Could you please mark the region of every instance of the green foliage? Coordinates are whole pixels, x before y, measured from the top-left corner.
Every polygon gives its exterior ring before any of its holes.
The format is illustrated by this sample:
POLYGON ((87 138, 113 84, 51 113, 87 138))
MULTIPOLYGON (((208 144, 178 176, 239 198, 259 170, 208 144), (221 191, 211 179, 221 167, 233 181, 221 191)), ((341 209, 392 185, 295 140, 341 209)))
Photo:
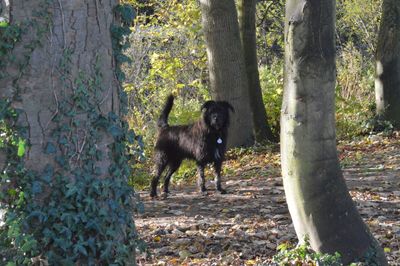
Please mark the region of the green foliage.
POLYGON ((340 254, 336 252, 334 255, 329 254, 325 254, 313 251, 310 246, 309 239, 305 238, 303 243, 300 244, 293 248, 289 244, 285 243, 279 245, 278 248, 279 253, 273 257, 273 262, 278 264, 282 266, 299 265, 309 265, 332 266, 339 266, 343 265, 341 262, 341 258, 340 254))
POLYGON ((354 43, 355 47, 371 60, 372 58, 376 47, 379 23, 382 12, 382 0, 339 0, 337 3, 337 21, 336 25, 337 29, 339 46, 345 48, 347 43, 354 43))
POLYGON ((283 94, 283 62, 276 62, 276 63, 260 68, 260 82, 262 90, 263 96, 263 101, 267 111, 268 117, 268 122, 274 135, 279 136, 280 132, 280 111, 282 102, 283 94))
POLYGON ((207 89, 206 55, 204 41, 201 36, 200 9, 196 0, 175 1, 163 1, 157 0, 145 1, 133 0, 128 2, 134 6, 138 13, 132 28, 132 33, 129 38, 131 45, 126 51, 126 55, 137 63, 131 66, 124 66, 123 69, 127 79, 124 86, 129 98, 129 122, 131 127, 144 137, 144 141, 150 148, 156 132, 154 121, 158 118, 160 108, 163 104, 167 95, 171 93, 178 95, 172 118, 179 122, 187 122, 190 112, 194 111, 198 112, 200 103, 205 99, 210 98, 207 89))
POLYGON ((265 1, 257 1, 256 12, 256 29, 258 58, 262 65, 272 65, 276 61, 282 59, 284 47, 284 33, 285 0, 269 0, 265 1))
POLYGON ((379 24, 381 13, 381 6, 382 0, 352 0, 348 1, 341 0, 337 2, 337 37, 338 47, 336 101, 336 119, 337 135, 339 139, 346 139, 353 138, 360 135, 368 134, 378 128, 382 128, 382 123, 375 120, 375 109, 374 86, 375 69, 373 64, 379 24))
MULTIPOLYGON (((5 65, 9 56, 10 52, 14 47, 15 44, 20 40, 21 36, 21 27, 18 25, 10 25, 6 22, 5 21, 0 23, 0 68, 5 67, 5 65)), ((1 73, 0 73, 0 78, 5 74, 1 73)))
MULTIPOLYGON (((104 91, 98 61, 93 64, 94 75, 81 72, 73 82, 74 86, 73 94, 66 98, 58 97, 58 111, 54 116, 52 121, 55 125, 52 135, 54 141, 46 143, 44 152, 55 155, 56 165, 48 164, 42 172, 35 172, 24 167, 24 155, 29 144, 24 137, 25 129, 17 126, 18 115, 22 111, 11 108, 10 101, 6 99, 0 100, 0 148, 7 154, 7 162, 0 176, 0 207, 5 210, 5 224, 0 227, 0 256, 6 265, 40 264, 61 265, 135 265, 135 249, 144 249, 144 244, 138 239, 133 218, 133 212, 142 210, 143 206, 136 197, 132 188, 127 185, 127 178, 131 175, 130 159, 140 156, 136 153, 142 145, 140 138, 135 135, 121 119, 119 115, 111 112, 104 116, 97 108, 101 101, 98 91, 104 91), (109 154, 104 154, 98 147, 99 141, 108 135, 114 139, 108 146, 109 154), (103 174, 100 168, 106 155, 111 163, 103 174), (84 144, 80 143, 76 133, 83 129, 85 135, 84 144), (84 120, 78 119, 83 113, 88 117, 84 120), (80 147, 78 155, 75 147, 80 147), (104 174, 108 176, 99 179, 104 174)), ((130 32, 128 24, 133 14, 132 8, 120 6, 115 9, 124 25, 112 27, 114 55, 118 67, 127 60, 121 51, 127 46, 123 41, 125 35, 130 32)), ((38 32, 48 32, 50 14, 46 13, 48 9, 43 4, 41 15, 42 20, 34 20, 23 27, 32 27, 38 32)), ((70 50, 65 49, 60 66, 63 81, 70 79, 70 50)), ((36 40, 27 51, 31 52, 40 44, 40 40, 36 40)), ((0 45, 9 40, 8 35, 1 35, 0 45)), ((64 89, 70 89, 70 82, 65 82, 64 89)), ((19 40, 19 36, 12 41, 13 45, 19 40)), ((12 46, 6 46, 7 52, 12 50, 12 46)), ((16 30, 22 33, 29 28, 16 30)), ((29 58, 31 54, 26 54, 23 58, 29 58)), ((116 74, 120 80, 124 76, 116 74)), ((122 92, 120 97, 127 97, 122 92)))
POLYGON ((366 123, 370 118, 374 117, 374 70, 372 62, 363 56, 350 41, 343 49, 337 61, 337 70, 336 103, 337 134, 339 139, 350 138, 355 136, 369 133, 371 130, 366 123))

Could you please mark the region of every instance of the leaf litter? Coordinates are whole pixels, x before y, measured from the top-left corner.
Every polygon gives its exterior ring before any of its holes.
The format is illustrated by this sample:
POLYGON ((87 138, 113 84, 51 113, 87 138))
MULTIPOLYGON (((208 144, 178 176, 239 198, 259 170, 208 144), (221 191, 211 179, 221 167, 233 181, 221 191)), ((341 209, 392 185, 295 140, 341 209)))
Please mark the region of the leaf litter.
MULTIPOLYGON (((279 147, 259 147, 251 149, 234 150, 228 153, 228 159, 224 164, 223 183, 230 194, 220 195, 214 191, 212 180, 208 181, 207 186, 210 189, 207 196, 202 196, 196 192, 196 186, 192 184, 181 184, 172 187, 169 197, 164 200, 153 200, 149 198, 147 190, 139 192, 145 207, 145 212, 136 216, 135 220, 139 235, 148 244, 148 252, 137 255, 138 265, 272 265, 271 259, 279 245, 283 243, 297 244, 297 239, 286 203, 281 177, 279 147)), ((389 136, 377 135, 363 138, 356 141, 344 141, 339 143, 338 149, 344 175, 352 197, 363 219, 384 249, 390 265, 400 265, 400 133, 396 132, 389 136)), ((208 171, 207 176, 212 178, 212 172, 208 171)))

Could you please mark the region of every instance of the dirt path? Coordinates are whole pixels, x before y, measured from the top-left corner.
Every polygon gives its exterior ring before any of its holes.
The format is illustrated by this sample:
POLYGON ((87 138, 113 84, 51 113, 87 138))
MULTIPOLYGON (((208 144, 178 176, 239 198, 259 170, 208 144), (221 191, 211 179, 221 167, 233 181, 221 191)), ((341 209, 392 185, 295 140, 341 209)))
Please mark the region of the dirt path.
MULTIPOLYGON (((211 181, 207 185, 211 189, 208 196, 201 196, 195 192, 195 186, 173 187, 170 198, 163 200, 150 200, 147 191, 140 192, 145 208, 145 213, 136 218, 137 229, 142 239, 148 244, 151 255, 141 254, 139 258, 139 265, 253 265, 258 264, 271 265, 270 260, 280 243, 287 242, 295 244, 297 240, 287 207, 278 165, 256 164, 266 158, 279 157, 277 153, 262 151, 228 161, 226 167, 236 168, 232 175, 228 175, 224 179, 229 195, 220 195, 215 192, 211 181), (243 164, 237 162, 246 157, 250 158, 243 164)), ((340 144, 339 149, 345 176, 352 195, 363 218, 367 222, 373 233, 384 247, 391 265, 400 265, 400 136, 389 138, 377 137, 359 142, 340 144)))

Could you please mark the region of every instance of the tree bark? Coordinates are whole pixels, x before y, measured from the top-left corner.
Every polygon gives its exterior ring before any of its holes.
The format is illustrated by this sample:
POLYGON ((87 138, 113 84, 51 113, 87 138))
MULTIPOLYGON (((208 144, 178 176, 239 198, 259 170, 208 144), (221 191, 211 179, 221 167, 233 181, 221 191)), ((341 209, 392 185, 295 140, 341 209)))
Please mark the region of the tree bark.
POLYGON ((391 122, 395 128, 400 128, 400 2, 395 0, 383 0, 383 10, 380 28, 378 37, 378 41, 376 55, 376 72, 375 87, 377 114, 380 117, 391 122))
POLYGON ((256 36, 255 16, 256 10, 256 0, 240 0, 238 3, 239 23, 241 36, 241 40, 244 52, 245 63, 247 76, 250 102, 250 106, 252 113, 252 119, 253 123, 255 140, 259 142, 267 140, 272 141, 276 140, 268 123, 267 113, 263 102, 262 93, 259 76, 257 57, 256 36))
POLYGON ((9 218, 16 220, 12 225, 21 230, 18 239, 29 235, 31 246, 21 246, 24 242, 12 240, 15 250, 23 253, 26 260, 33 257, 49 261, 43 264, 90 265, 109 265, 117 262, 126 265, 134 264, 136 243, 133 216, 132 190, 128 187, 127 180, 130 173, 125 148, 128 136, 125 124, 120 118, 123 114, 122 102, 123 92, 116 75, 117 62, 114 57, 120 40, 114 36, 116 27, 121 31, 121 23, 114 18, 119 0, 102 1, 96 0, 60 0, 54 1, 32 0, 12 0, 10 10, 10 25, 21 29, 21 39, 16 43, 6 64, 1 64, 0 97, 7 99, 19 114, 17 122, 9 125, 27 142, 25 153, 7 163, 23 168, 24 176, 19 180, 22 170, 6 173, 7 178, 21 182, 14 188, 24 197, 22 203, 9 205, 9 218), (60 233, 59 228, 65 228, 68 234, 60 233))
POLYGON ((336 147, 334 91, 335 85, 335 55, 334 36, 335 0, 288 0, 286 6, 285 33, 285 82, 281 121, 281 148, 282 170, 285 192, 289 209, 297 235, 301 242, 307 235, 310 239, 311 246, 314 250, 326 253, 339 252, 345 264, 372 254, 371 261, 381 265, 387 265, 383 252, 365 224, 361 218, 348 192, 339 164, 336 147))
POLYGON ((243 51, 241 45, 237 13, 234 0, 201 0, 202 22, 207 49, 209 72, 212 95, 215 100, 225 100, 231 103, 236 111, 232 117, 229 132, 228 146, 232 147, 243 146, 247 146, 253 144, 253 126, 249 101, 248 86, 244 58, 243 51))
MULTIPOLYGON (((14 49, 13 53, 17 59, 18 64, 9 64, 6 70, 9 76, 2 81, 3 92, 1 96, 13 99, 13 107, 22 111, 18 125, 27 129, 26 136, 29 144, 25 157, 25 166, 37 173, 43 172, 47 165, 53 166, 56 171, 62 169, 56 161, 56 156, 62 156, 69 157, 70 173, 82 166, 83 162, 81 157, 82 151, 94 143, 88 138, 90 129, 88 123, 91 110, 82 110, 71 100, 87 93, 78 89, 85 87, 91 95, 87 95, 88 101, 97 108, 102 115, 106 117, 109 112, 119 113, 119 86, 113 71, 114 67, 110 28, 114 18, 113 9, 118 1, 112 1, 101 4, 97 1, 60 0, 54 2, 50 32, 38 33, 45 29, 44 25, 49 18, 42 17, 43 24, 36 29, 26 33, 14 49), (63 125, 69 127, 71 131, 58 135, 53 134, 56 129, 63 125), (95 77, 103 80, 99 88, 90 87, 90 80, 94 81, 95 77), (69 147, 59 144, 60 139, 64 137, 74 145, 69 147), (41 33, 41 44, 33 48, 25 44, 36 43, 41 33), (71 116, 63 116, 62 112, 71 112, 71 116), (24 66, 20 72, 21 62, 24 66), (57 149, 53 153, 53 146, 57 149)), ((17 24, 27 19, 36 17, 35 10, 44 1, 40 0, 24 1, 14 0, 11 12, 12 23, 17 24)), ((97 147, 101 153, 108 154, 110 145, 114 141, 110 134, 105 132, 100 132, 101 140, 97 147)), ((106 155, 102 160, 96 162, 95 167, 99 167, 103 176, 107 175, 110 162, 106 155)))

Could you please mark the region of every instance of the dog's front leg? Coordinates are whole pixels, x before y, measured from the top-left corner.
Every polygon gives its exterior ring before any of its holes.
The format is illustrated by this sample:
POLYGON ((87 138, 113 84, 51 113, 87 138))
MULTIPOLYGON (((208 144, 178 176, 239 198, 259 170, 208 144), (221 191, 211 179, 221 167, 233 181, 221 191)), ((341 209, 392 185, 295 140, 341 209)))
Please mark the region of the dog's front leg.
POLYGON ((206 166, 198 164, 197 166, 198 172, 198 179, 197 183, 201 193, 205 193, 207 190, 205 185, 205 181, 204 168, 206 166))
POLYGON ((215 163, 214 161, 214 166, 216 174, 215 179, 215 185, 217 190, 222 194, 226 194, 228 192, 222 188, 221 183, 221 177, 222 161, 216 161, 215 163))

